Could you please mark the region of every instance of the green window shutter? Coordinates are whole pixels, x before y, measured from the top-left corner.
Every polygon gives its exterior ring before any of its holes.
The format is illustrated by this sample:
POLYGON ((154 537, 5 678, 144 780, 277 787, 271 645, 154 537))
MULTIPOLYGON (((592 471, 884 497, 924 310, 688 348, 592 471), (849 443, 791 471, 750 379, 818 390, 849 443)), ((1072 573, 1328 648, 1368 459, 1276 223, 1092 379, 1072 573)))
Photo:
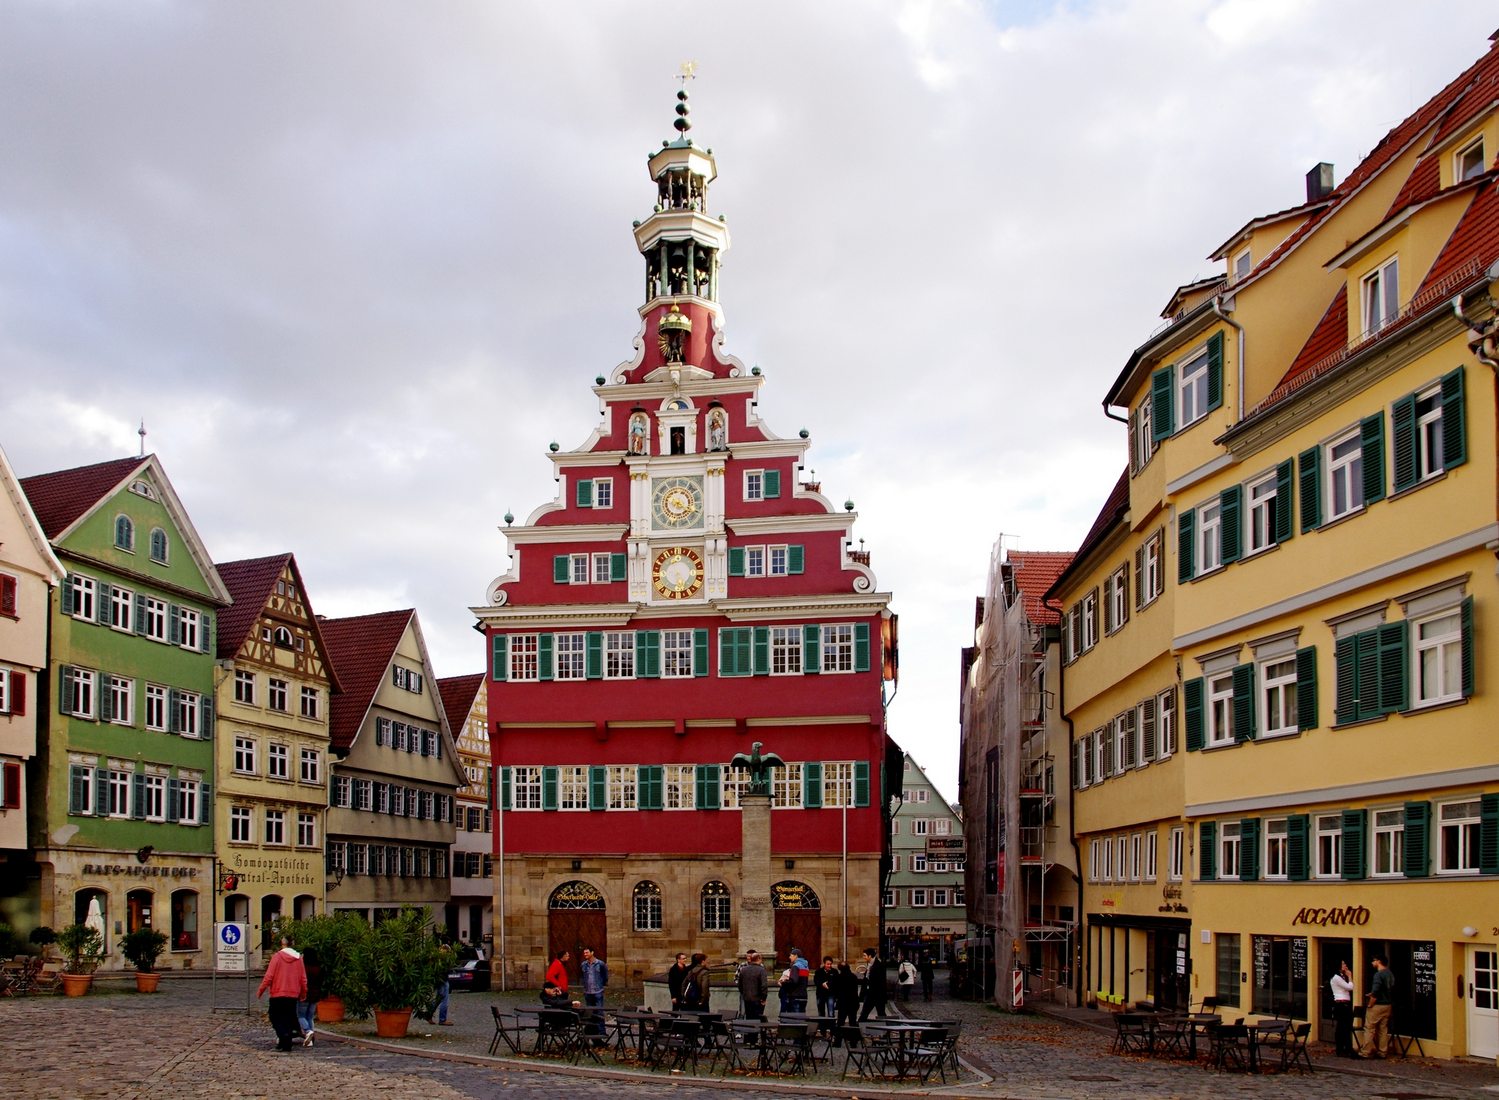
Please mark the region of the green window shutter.
POLYGON ((168 732, 174 734, 181 734, 181 725, 179 717, 180 703, 180 694, 178 690, 171 687, 168 691, 168 732))
POLYGON ((1220 536, 1222 561, 1226 564, 1233 563, 1240 559, 1242 552, 1242 486, 1234 485, 1220 493, 1220 536))
POLYGON ((133 626, 135 635, 146 635, 146 597, 139 593, 134 596, 134 611, 133 626))
POLYGON ((1409 394, 1394 402, 1391 412, 1391 426, 1393 461, 1393 490, 1398 493, 1415 485, 1418 480, 1417 469, 1416 394, 1409 394))
POLYGON ((804 808, 822 808, 822 764, 818 762, 805 762, 803 766, 803 796, 802 803, 804 808))
POLYGON ((594 487, 592 479, 579 479, 576 485, 576 505, 580 508, 591 508, 593 503, 593 491, 594 487))
POLYGON ((610 582, 626 581, 627 577, 626 553, 610 553, 610 582))
POLYGON ((73 614, 75 601, 74 590, 74 579, 73 575, 66 575, 61 586, 61 606, 63 615, 69 616, 73 614))
POLYGON ((166 821, 171 822, 177 822, 180 816, 180 803, 181 781, 176 778, 169 778, 167 784, 166 821))
POLYGON ((735 628, 721 628, 719 632, 719 653, 718 668, 720 676, 729 677, 751 676, 753 669, 751 654, 751 628, 737 627, 735 628))
POLYGON ((199 792, 199 824, 207 825, 211 823, 213 819, 212 785, 205 783, 200 785, 199 792))
POLYGON ((570 555, 563 554, 554 556, 554 583, 569 583, 571 578, 571 568, 570 555))
POLYGON ((1223 396, 1223 356, 1224 338, 1222 332, 1216 332, 1209 339, 1207 344, 1208 360, 1208 410, 1219 408, 1222 404, 1223 396))
POLYGON ((110 677, 100 672, 97 676, 96 695, 96 712, 98 719, 101 723, 109 723, 114 716, 112 712, 112 694, 110 690, 110 677))
POLYGON ((641 678, 658 678, 660 674, 660 648, 661 636, 660 631, 636 631, 636 677, 641 678))
POLYGON ((815 624, 806 624, 803 628, 803 671, 810 674, 820 673, 820 626, 815 624))
POLYGON ((1488 875, 1499 875, 1499 794, 1490 793, 1481 795, 1480 801, 1481 807, 1479 853, 1480 873, 1488 875))
POLYGON ((1178 583, 1185 584, 1191 580, 1195 572, 1195 510, 1185 509, 1178 517, 1178 583))
POLYGON ((95 621, 101 625, 109 625, 111 616, 112 594, 113 586, 101 581, 96 587, 95 621))
POLYGON ((60 669, 60 681, 61 687, 58 698, 58 710, 61 715, 72 715, 73 682, 75 677, 74 668, 68 665, 63 665, 60 669))
POLYGON ((511 767, 501 767, 501 809, 506 810, 511 809, 512 803, 511 797, 512 771, 511 767))
POLYGON ((585 675, 587 679, 601 679, 603 675, 603 632, 587 632, 585 636, 585 675))
POLYGON ((94 787, 95 815, 102 817, 108 814, 108 769, 95 767, 94 772, 94 787))
POLYGON ((589 765, 589 811, 604 811, 607 807, 607 767, 603 765, 589 765))
POLYGON ((1296 652, 1297 686, 1297 724, 1300 731, 1316 730, 1318 723, 1318 712, 1316 662, 1316 647, 1303 647, 1296 652))
POLYGON ((731 547, 728 552, 728 563, 729 577, 745 577, 745 551, 743 547, 731 547))
POLYGON ((206 694, 200 697, 200 711, 199 734, 200 739, 207 741, 212 739, 215 725, 214 700, 212 696, 206 694))
POLYGON ((800 544, 792 544, 787 547, 787 553, 788 575, 803 575, 805 568, 805 547, 800 544))
POLYGON ((1338 638, 1335 643, 1335 724, 1343 725, 1354 721, 1358 718, 1357 706, 1358 686, 1357 664, 1358 635, 1338 638))
POLYGON ((1474 642, 1474 598, 1470 596, 1463 600, 1460 613, 1461 627, 1461 690, 1464 697, 1469 697, 1474 693, 1475 675, 1474 642))
POLYGON ((1166 367, 1153 372, 1151 379, 1151 429, 1153 442, 1158 443, 1172 435, 1174 430, 1174 368, 1166 367))
POLYGON ((663 765, 639 765, 637 769, 637 807, 642 810, 659 810, 663 808, 663 789, 664 769, 663 765))
POLYGON ((1235 742, 1253 740, 1257 734, 1255 699, 1255 675, 1254 665, 1246 663, 1234 667, 1232 674, 1233 693, 1232 698, 1233 728, 1235 742))
POLYGON ((1396 622, 1384 624, 1377 628, 1378 713, 1391 713, 1405 710, 1408 705, 1409 686, 1408 667, 1408 624, 1404 619, 1396 622))
POLYGON ((770 656, 769 627, 753 627, 753 675, 768 675, 770 671, 770 656))
POLYGON ((695 807, 700 810, 718 810, 721 806, 721 789, 720 766, 715 764, 697 765, 696 772, 695 797, 695 807))
POLYGON ((1292 881, 1306 881, 1309 876, 1309 819, 1306 814, 1288 816, 1287 823, 1287 878, 1292 881))
POLYGON ((551 681, 554 677, 555 664, 554 655, 554 635, 550 633, 543 633, 538 636, 538 679, 542 681, 551 681))
POLYGON ((1216 822, 1204 821, 1199 824, 1199 878, 1203 881, 1214 881, 1216 877, 1216 845, 1217 835, 1216 822))
POLYGON ((763 474, 763 499, 775 499, 780 497, 781 473, 777 470, 765 470, 763 474))
POLYGON ((90 769, 80 765, 71 765, 70 770, 69 803, 68 814, 85 814, 89 809, 87 798, 87 786, 90 769))
POLYGON ((178 605, 172 603, 169 607, 168 624, 168 642, 172 645, 180 645, 181 639, 180 609, 178 605))
POLYGON ((1240 821, 1240 881, 1256 881, 1259 876, 1259 850, 1260 820, 1256 818, 1247 818, 1240 821))
POLYGON ((1197 751, 1203 749, 1205 742, 1205 725, 1204 702, 1205 685, 1203 678, 1196 678, 1183 683, 1183 703, 1186 751, 1197 751))
POLYGON ((1443 449, 1442 464, 1444 469, 1451 469, 1466 462, 1465 394, 1463 368, 1458 369, 1441 378, 1443 449))
POLYGON ((131 818, 139 820, 145 820, 145 773, 136 771, 132 776, 132 795, 131 818))
POLYGON ((694 661, 693 668, 695 677, 706 677, 709 672, 709 631, 704 628, 697 628, 693 630, 694 648, 694 661))
POLYGON ((1341 825, 1341 877, 1346 880, 1363 880, 1367 873, 1367 851, 1366 844, 1367 810, 1343 810, 1341 825))
POLYGON ((1382 412, 1361 420, 1360 429, 1364 500, 1365 505, 1383 500, 1386 494, 1384 427, 1384 418, 1382 412))
POLYGON ((1285 542, 1292 537, 1294 528, 1293 510, 1294 465, 1291 460, 1287 460, 1276 467, 1276 492, 1272 514, 1272 537, 1276 545, 1285 542))
POLYGON ((864 760, 854 761, 854 808, 863 808, 870 805, 870 785, 869 762, 864 760))
POLYGON ((854 671, 859 672, 868 672, 871 667, 871 651, 870 624, 866 622, 854 623, 854 671))
POLYGON ((1428 877, 1429 870, 1430 803, 1425 801, 1405 802, 1404 865, 1403 870, 1406 877, 1428 877))
POLYGON ((1312 447, 1299 454, 1300 529, 1304 533, 1319 527, 1322 521, 1321 498, 1321 447, 1312 447))
POLYGON ((506 681, 508 674, 508 635, 497 633, 491 636, 492 652, 492 680, 497 681, 506 681))

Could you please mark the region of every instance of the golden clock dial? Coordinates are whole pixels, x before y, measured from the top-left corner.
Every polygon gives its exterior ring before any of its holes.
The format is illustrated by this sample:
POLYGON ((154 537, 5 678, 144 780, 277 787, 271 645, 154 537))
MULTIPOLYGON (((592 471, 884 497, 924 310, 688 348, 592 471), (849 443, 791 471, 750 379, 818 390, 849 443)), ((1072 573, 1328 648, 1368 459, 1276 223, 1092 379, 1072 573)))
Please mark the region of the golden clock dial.
POLYGON ((703 489, 700 477, 677 476, 663 479, 655 483, 653 493, 653 517, 655 526, 659 529, 698 527, 702 524, 703 489))
POLYGON ((653 561, 652 580, 655 590, 662 598, 670 600, 691 598, 699 592, 703 583, 703 565, 701 557, 695 550, 685 547, 670 547, 659 552, 653 561))

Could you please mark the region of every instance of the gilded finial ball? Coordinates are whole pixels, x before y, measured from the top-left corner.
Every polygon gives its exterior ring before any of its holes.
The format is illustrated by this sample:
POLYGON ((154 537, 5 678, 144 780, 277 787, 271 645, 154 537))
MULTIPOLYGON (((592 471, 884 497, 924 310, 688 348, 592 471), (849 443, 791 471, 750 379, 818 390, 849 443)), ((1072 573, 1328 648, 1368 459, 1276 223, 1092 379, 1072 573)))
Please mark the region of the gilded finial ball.
POLYGON ((511 525, 514 521, 514 517, 513 513, 507 510, 504 516, 504 520, 507 526, 511 525))
POLYGON ((845 501, 844 506, 846 511, 851 512, 855 509, 855 505, 851 498, 845 501))
POLYGON ((560 448, 557 442, 554 441, 549 444, 549 450, 555 454, 560 448))
POLYGON ((808 439, 810 434, 808 430, 804 428, 802 428, 799 433, 800 439, 808 439))

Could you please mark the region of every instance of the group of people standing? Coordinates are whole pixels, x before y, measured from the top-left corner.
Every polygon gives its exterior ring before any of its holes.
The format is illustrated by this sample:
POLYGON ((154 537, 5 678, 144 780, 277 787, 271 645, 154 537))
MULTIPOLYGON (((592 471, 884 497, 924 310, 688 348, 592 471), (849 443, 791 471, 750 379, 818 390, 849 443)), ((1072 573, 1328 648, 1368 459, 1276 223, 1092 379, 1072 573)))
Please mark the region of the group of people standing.
POLYGON ((1335 1027, 1335 1051, 1337 1056, 1352 1058, 1386 1057, 1391 1051, 1390 1019, 1395 983, 1384 956, 1375 954, 1371 960, 1374 973, 1366 998, 1365 1037, 1361 1048, 1355 1049, 1353 1030, 1353 977, 1347 960, 1340 962, 1338 970, 1328 981, 1333 1000, 1333 1012, 1335 1027))

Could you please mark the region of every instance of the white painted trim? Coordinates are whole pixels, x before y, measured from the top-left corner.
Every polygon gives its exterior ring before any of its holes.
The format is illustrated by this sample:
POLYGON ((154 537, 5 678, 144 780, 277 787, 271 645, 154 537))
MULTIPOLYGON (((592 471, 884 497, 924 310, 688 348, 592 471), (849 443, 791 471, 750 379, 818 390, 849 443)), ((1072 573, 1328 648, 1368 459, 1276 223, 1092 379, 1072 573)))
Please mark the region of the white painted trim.
POLYGON ((1250 811, 1297 808, 1326 802, 1342 803, 1424 793, 1447 788, 1491 784, 1499 780, 1499 764, 1411 776, 1397 776, 1385 779, 1329 787, 1304 789, 1291 792, 1186 805, 1185 812, 1189 819, 1250 811))
MULTIPOLYGON (((1236 456, 1229 454, 1220 454, 1215 458, 1167 483, 1165 492, 1169 495, 1176 495, 1237 462, 1236 456)), ((1199 421, 1193 421, 1194 425, 1199 421)))

